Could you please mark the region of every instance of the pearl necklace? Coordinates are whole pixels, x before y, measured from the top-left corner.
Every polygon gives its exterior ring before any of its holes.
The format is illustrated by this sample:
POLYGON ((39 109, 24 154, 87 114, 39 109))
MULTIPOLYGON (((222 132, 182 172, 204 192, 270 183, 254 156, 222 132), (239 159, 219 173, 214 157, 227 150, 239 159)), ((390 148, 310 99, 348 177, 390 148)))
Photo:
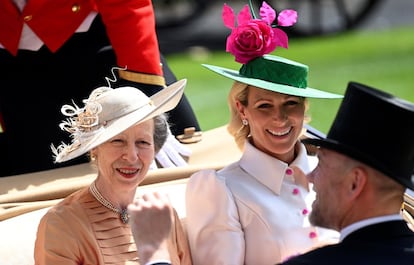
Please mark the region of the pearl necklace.
POLYGON ((89 189, 94 198, 105 207, 116 213, 118 213, 120 216, 121 221, 125 224, 127 224, 129 219, 129 216, 127 212, 127 209, 119 209, 113 206, 114 205, 110 202, 105 198, 104 198, 98 190, 94 181, 90 186, 89 189))

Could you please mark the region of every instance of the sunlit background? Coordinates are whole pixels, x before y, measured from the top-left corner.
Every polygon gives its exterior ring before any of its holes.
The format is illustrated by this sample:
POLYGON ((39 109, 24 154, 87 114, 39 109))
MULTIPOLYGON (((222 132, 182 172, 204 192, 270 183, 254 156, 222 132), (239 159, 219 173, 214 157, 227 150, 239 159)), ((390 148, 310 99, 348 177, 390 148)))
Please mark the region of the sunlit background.
MULTIPOLYGON (((310 0, 296 0, 299 22, 293 32, 289 32, 289 50, 278 48, 273 54, 285 57, 308 65, 310 69, 309 76, 309 86, 337 93, 344 93, 348 82, 355 81, 370 85, 414 102, 414 15, 414 0, 381 0, 375 3, 367 13, 349 29, 338 28, 334 29, 329 28, 330 23, 337 24, 339 18, 332 15, 317 23, 323 23, 328 29, 307 25, 311 16, 308 12, 316 12, 308 7, 310 0), (319 28, 322 32, 316 32, 319 28)), ((158 31, 161 49, 166 55, 169 64, 178 78, 188 78, 186 93, 204 131, 227 124, 228 119, 227 97, 232 81, 207 70, 200 65, 204 63, 239 69, 240 65, 234 62, 234 56, 225 52, 225 42, 229 30, 223 26, 221 18, 222 1, 209 1, 203 11, 199 15, 185 23, 175 27, 161 26, 158 31)), ((312 119, 310 124, 326 134, 340 104, 340 100, 312 99, 309 112, 312 119)), ((368 5, 369 0, 338 0, 312 1, 329 7, 323 12, 332 12, 332 3, 341 3, 351 6, 364 2, 368 5)), ((226 1, 237 13, 247 1, 226 1)), ((274 0, 270 2, 273 6, 295 2, 295 0, 278 1, 274 0)))

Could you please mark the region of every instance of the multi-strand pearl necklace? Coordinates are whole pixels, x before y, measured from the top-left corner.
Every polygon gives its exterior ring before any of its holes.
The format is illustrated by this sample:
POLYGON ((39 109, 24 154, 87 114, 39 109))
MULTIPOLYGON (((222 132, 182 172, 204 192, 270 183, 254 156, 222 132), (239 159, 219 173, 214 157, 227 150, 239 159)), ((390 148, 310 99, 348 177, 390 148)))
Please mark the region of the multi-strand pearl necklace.
POLYGON ((90 185, 89 191, 90 189, 91 194, 105 207, 120 215, 120 217, 121 221, 125 224, 127 224, 129 219, 129 216, 127 212, 127 209, 119 209, 114 206, 113 205, 113 204, 101 195, 96 186, 95 181, 90 185))

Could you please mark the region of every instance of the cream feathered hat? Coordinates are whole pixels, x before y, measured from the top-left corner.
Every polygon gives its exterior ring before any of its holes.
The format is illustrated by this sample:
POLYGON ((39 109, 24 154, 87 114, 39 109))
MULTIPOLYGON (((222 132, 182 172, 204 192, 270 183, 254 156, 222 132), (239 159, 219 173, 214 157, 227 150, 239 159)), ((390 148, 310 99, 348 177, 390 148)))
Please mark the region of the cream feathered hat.
POLYGON ((63 114, 70 117, 59 125, 61 129, 71 134, 72 142, 69 144, 62 143, 57 147, 51 146, 55 158, 55 162, 63 162, 80 156, 134 125, 147 120, 172 109, 177 105, 183 94, 186 83, 186 79, 182 79, 161 90, 161 91, 149 97, 136 88, 130 87, 121 87, 117 88, 101 87, 94 89, 91 93, 88 99, 84 99, 85 107, 79 108, 78 106, 64 105, 61 110, 63 114))

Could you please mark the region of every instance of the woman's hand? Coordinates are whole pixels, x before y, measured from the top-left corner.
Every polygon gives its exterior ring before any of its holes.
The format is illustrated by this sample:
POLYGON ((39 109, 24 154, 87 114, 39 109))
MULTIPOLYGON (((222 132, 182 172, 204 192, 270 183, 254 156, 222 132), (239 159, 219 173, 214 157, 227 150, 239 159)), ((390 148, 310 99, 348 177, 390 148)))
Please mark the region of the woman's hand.
POLYGON ((140 264, 145 264, 152 261, 159 260, 170 260, 167 243, 167 240, 172 227, 173 211, 169 198, 165 195, 157 192, 152 192, 144 195, 140 198, 136 200, 128 206, 128 212, 130 217, 129 222, 137 248, 138 256, 140 260, 140 264))

